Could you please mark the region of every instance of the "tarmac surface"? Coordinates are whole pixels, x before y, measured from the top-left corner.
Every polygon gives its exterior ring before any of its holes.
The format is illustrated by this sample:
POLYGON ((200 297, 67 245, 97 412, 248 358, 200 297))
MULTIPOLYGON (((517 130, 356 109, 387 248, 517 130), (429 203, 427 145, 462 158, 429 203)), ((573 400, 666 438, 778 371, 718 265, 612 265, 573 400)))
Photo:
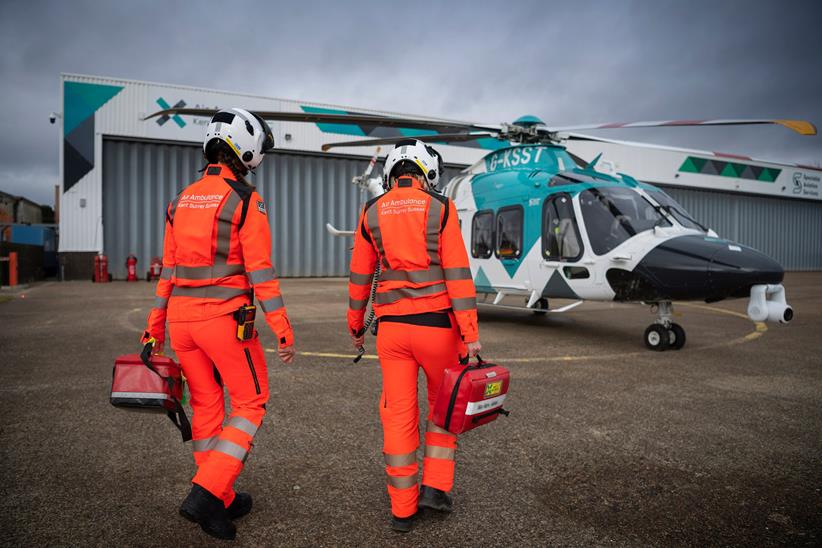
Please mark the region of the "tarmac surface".
MULTIPOLYGON (((384 485, 378 405, 380 374, 376 359, 368 357, 355 366, 345 324, 345 281, 338 279, 288 279, 281 282, 301 353, 295 365, 286 366, 267 353, 271 391, 268 414, 237 487, 254 495, 254 511, 238 522, 238 546, 457 546, 822 545, 822 273, 789 274, 784 285, 797 316, 791 326, 756 326, 744 316, 746 301, 676 305, 676 319, 688 332, 684 350, 653 353, 642 346, 642 333, 653 318, 645 307, 588 302, 568 313, 544 315, 480 308, 480 329, 484 358, 510 367, 513 385, 506 405, 512 415, 462 436, 458 453, 455 510, 448 518, 424 513, 408 536, 388 530, 389 507, 384 485)), ((153 283, 50 282, 3 294, 13 298, 0 303, 0 518, 2 546, 173 546, 222 545, 176 514, 194 469, 190 453, 166 417, 115 410, 108 402, 113 360, 119 354, 139 351, 138 338, 152 302, 153 283)), ((271 350, 274 338, 264 326, 262 341, 271 350)), ((369 357, 375 342, 367 338, 369 357)))

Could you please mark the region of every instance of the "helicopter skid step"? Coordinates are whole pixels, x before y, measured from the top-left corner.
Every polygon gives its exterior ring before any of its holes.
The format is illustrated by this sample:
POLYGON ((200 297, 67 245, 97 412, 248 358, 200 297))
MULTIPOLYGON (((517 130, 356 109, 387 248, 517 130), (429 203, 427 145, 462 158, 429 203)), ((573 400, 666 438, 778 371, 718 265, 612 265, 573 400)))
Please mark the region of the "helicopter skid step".
POLYGON ((503 309, 527 312, 533 312, 535 311, 547 313, 561 313, 566 312, 582 304, 584 301, 580 300, 556 309, 538 309, 519 306, 503 305, 484 302, 479 302, 476 304, 499 309, 503 309))

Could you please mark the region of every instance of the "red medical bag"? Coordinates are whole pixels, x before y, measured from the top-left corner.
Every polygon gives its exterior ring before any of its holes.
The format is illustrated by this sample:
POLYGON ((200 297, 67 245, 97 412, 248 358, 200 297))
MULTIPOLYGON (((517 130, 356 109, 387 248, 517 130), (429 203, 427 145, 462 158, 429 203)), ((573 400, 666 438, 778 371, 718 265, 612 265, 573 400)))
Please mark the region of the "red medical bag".
POLYGON ((151 346, 147 345, 142 354, 129 354, 118 357, 114 363, 110 403, 116 407, 133 410, 166 413, 181 433, 184 442, 191 439, 191 427, 181 403, 183 392, 183 381, 180 365, 170 358, 162 356, 150 356, 151 346))
POLYGON ((437 426, 455 434, 459 434, 495 420, 499 414, 508 415, 508 411, 504 410, 502 406, 509 388, 509 371, 501 366, 485 362, 478 356, 478 363, 446 369, 436 400, 432 420, 437 426))

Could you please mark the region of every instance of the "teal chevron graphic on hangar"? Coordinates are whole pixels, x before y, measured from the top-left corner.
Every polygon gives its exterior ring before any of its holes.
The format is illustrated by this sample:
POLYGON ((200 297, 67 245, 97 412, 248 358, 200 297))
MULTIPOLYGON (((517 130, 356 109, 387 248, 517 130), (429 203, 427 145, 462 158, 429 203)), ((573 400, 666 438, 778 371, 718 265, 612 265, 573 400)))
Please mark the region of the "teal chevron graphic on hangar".
MULTIPOLYGON (((394 128, 363 124, 325 123, 317 123, 316 125, 322 132, 367 137, 383 138, 396 137, 414 137, 426 135, 438 135, 439 131, 410 128, 394 128)), ((470 142, 452 143, 457 146, 495 150, 508 146, 493 138, 485 138, 470 142)), ((335 114, 366 115, 366 113, 301 105, 303 112, 315 114, 335 114)), ((456 133, 462 130, 454 128, 446 133, 456 133)))
POLYGON ((116 86, 75 82, 64 82, 64 102, 63 106, 64 116, 64 192, 68 190, 94 168, 95 163, 94 146, 95 124, 95 112, 120 92, 124 86, 116 86))

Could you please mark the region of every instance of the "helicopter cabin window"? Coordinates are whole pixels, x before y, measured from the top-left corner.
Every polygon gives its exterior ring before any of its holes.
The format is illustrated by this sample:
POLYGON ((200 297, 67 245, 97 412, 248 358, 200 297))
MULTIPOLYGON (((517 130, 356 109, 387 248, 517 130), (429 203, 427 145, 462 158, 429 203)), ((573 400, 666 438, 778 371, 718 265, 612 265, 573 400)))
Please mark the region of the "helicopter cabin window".
POLYGON ((652 189, 649 193, 652 199, 658 202, 663 209, 676 219, 676 221, 684 227, 701 231, 707 233, 708 229, 696 220, 673 198, 670 195, 659 189, 652 189))
POLYGON ((494 244, 493 241, 494 215, 491 210, 477 212, 472 221, 472 235, 471 239, 472 255, 475 258, 489 258, 493 253, 494 244))
POLYGON ((659 208, 631 189, 619 187, 599 187, 586 190, 581 193, 579 199, 582 216, 594 253, 600 255, 607 253, 635 235, 658 226, 672 226, 669 220, 659 212, 659 208))
POLYGON ((500 209, 497 215, 496 234, 496 253, 499 258, 506 259, 512 259, 520 256, 522 247, 523 231, 523 210, 521 206, 514 206, 500 209))
POLYGON ((545 202, 543 213, 543 255, 545 259, 557 261, 570 261, 577 260, 582 254, 582 245, 570 196, 565 193, 549 197, 545 202))

